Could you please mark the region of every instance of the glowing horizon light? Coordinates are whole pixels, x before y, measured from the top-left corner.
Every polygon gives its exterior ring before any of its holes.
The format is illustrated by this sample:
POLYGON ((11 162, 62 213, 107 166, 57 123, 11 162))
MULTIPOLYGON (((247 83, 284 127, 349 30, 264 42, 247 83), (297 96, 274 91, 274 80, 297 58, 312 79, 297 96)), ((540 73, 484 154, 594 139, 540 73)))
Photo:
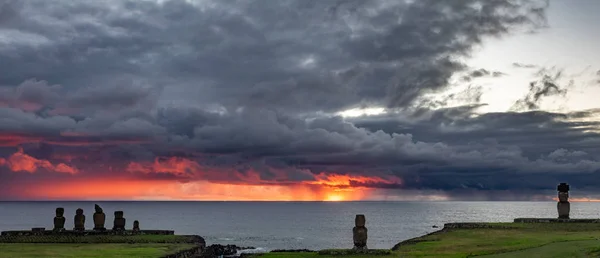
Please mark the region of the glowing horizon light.
POLYGON ((336 202, 343 201, 345 200, 343 196, 341 195, 335 194, 331 194, 327 196, 324 201, 332 202, 336 202))
POLYGON ((372 108, 355 108, 342 111, 337 113, 337 114, 342 116, 343 117, 356 117, 361 116, 378 115, 386 113, 386 109, 384 108, 374 107, 372 108))

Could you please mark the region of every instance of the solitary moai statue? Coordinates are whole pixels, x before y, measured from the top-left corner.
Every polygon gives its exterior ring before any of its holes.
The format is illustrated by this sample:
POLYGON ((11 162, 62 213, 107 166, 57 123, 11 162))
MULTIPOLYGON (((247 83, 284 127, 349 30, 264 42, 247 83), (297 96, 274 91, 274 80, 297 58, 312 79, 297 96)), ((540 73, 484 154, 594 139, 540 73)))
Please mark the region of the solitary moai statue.
POLYGON ((54 226, 53 230, 56 231, 62 231, 66 229, 64 228, 66 219, 64 216, 64 208, 60 207, 58 208, 56 208, 54 220, 54 226))
POLYGON ((93 214, 94 226, 94 230, 97 231, 105 231, 106 229, 104 226, 106 217, 102 209, 99 205, 95 204, 95 213, 93 214))
POLYGON ((124 215, 123 211, 115 211, 114 214, 115 218, 114 219, 114 223, 113 230, 120 230, 124 231, 125 229, 126 219, 123 217, 124 215))
POLYGON ((353 249, 358 251, 362 251, 367 249, 367 228, 365 227, 366 221, 366 219, 364 215, 360 214, 356 215, 355 222, 355 226, 353 229, 353 237, 354 247, 353 249))
POLYGON ((133 232, 138 232, 140 231, 139 222, 140 221, 136 220, 133 223, 133 232))
POLYGON ((570 208, 570 204, 568 200, 570 187, 567 183, 560 183, 557 187, 558 194, 558 198, 559 200, 557 204, 558 216, 559 219, 569 219, 570 208))
POLYGON ((76 210, 76 214, 74 217, 74 230, 78 231, 82 231, 85 230, 85 216, 83 213, 84 211, 80 208, 76 210))

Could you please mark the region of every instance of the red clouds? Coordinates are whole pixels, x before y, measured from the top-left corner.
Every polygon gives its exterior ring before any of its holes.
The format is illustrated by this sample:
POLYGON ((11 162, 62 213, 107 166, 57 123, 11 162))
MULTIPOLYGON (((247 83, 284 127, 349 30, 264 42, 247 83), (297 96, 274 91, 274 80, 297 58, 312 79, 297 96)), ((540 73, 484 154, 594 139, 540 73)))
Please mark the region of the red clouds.
POLYGON ((152 173, 168 173, 180 176, 195 174, 199 173, 201 171, 200 166, 197 162, 189 160, 184 158, 178 157, 171 157, 167 158, 156 158, 153 163, 146 163, 130 162, 126 170, 129 172, 135 172, 147 174, 152 173))
POLYGON ((45 169, 49 171, 57 172, 58 173, 76 174, 80 171, 76 168, 62 163, 55 165, 50 162, 51 161, 45 160, 37 159, 24 153, 22 148, 19 148, 19 150, 6 159, 0 159, 0 166, 4 166, 8 167, 11 171, 16 172, 27 172, 32 173, 36 172, 41 169, 45 169))

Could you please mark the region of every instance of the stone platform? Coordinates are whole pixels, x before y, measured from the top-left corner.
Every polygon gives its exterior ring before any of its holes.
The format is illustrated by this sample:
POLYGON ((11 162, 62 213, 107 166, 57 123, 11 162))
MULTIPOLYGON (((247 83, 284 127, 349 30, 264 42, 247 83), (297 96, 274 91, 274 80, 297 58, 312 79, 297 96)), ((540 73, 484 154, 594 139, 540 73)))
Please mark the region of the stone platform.
POLYGON ((131 230, 119 231, 108 230, 104 231, 99 231, 89 230, 81 231, 65 230, 60 232, 49 230, 19 230, 15 231, 4 231, 0 233, 0 236, 24 236, 47 235, 174 235, 174 230, 140 230, 135 232, 131 230))
POLYGON ((516 223, 600 223, 600 219, 568 219, 548 218, 515 218, 514 221, 516 223))

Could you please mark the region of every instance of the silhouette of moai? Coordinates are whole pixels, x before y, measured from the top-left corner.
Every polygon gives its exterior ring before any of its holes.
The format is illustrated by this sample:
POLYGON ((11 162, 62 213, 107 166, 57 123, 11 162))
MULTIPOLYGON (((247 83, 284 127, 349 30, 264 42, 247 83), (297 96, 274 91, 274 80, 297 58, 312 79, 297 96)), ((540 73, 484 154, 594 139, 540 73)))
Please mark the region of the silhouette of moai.
POLYGON ((82 231, 85 230, 85 216, 83 213, 85 212, 80 208, 76 210, 76 214, 74 217, 74 230, 78 231, 82 231))
POLYGON ((60 207, 58 208, 56 208, 55 213, 54 222, 54 226, 53 230, 56 231, 62 231, 66 229, 64 228, 66 219, 64 216, 64 208, 60 207))
POLYGON ((138 232, 140 231, 139 222, 140 221, 136 220, 133 223, 133 232, 138 232))
POLYGON ((569 219, 570 208, 570 204, 568 200, 570 187, 567 183, 560 183, 557 187, 558 194, 558 198, 559 200, 557 204, 558 218, 561 219, 569 219))
POLYGON ((113 230, 118 231, 124 231, 125 229, 126 219, 122 216, 124 216, 124 212, 122 211, 115 211, 114 214, 115 218, 114 219, 114 223, 113 230))
POLYGON ((102 209, 99 205, 95 204, 95 213, 93 214, 94 226, 94 230, 97 231, 105 231, 106 229, 104 226, 106 217, 102 209))
POLYGON ((367 249, 367 228, 365 227, 366 221, 366 219, 364 215, 360 214, 355 216, 355 226, 353 229, 353 237, 354 247, 353 249, 358 251, 362 251, 367 249))

